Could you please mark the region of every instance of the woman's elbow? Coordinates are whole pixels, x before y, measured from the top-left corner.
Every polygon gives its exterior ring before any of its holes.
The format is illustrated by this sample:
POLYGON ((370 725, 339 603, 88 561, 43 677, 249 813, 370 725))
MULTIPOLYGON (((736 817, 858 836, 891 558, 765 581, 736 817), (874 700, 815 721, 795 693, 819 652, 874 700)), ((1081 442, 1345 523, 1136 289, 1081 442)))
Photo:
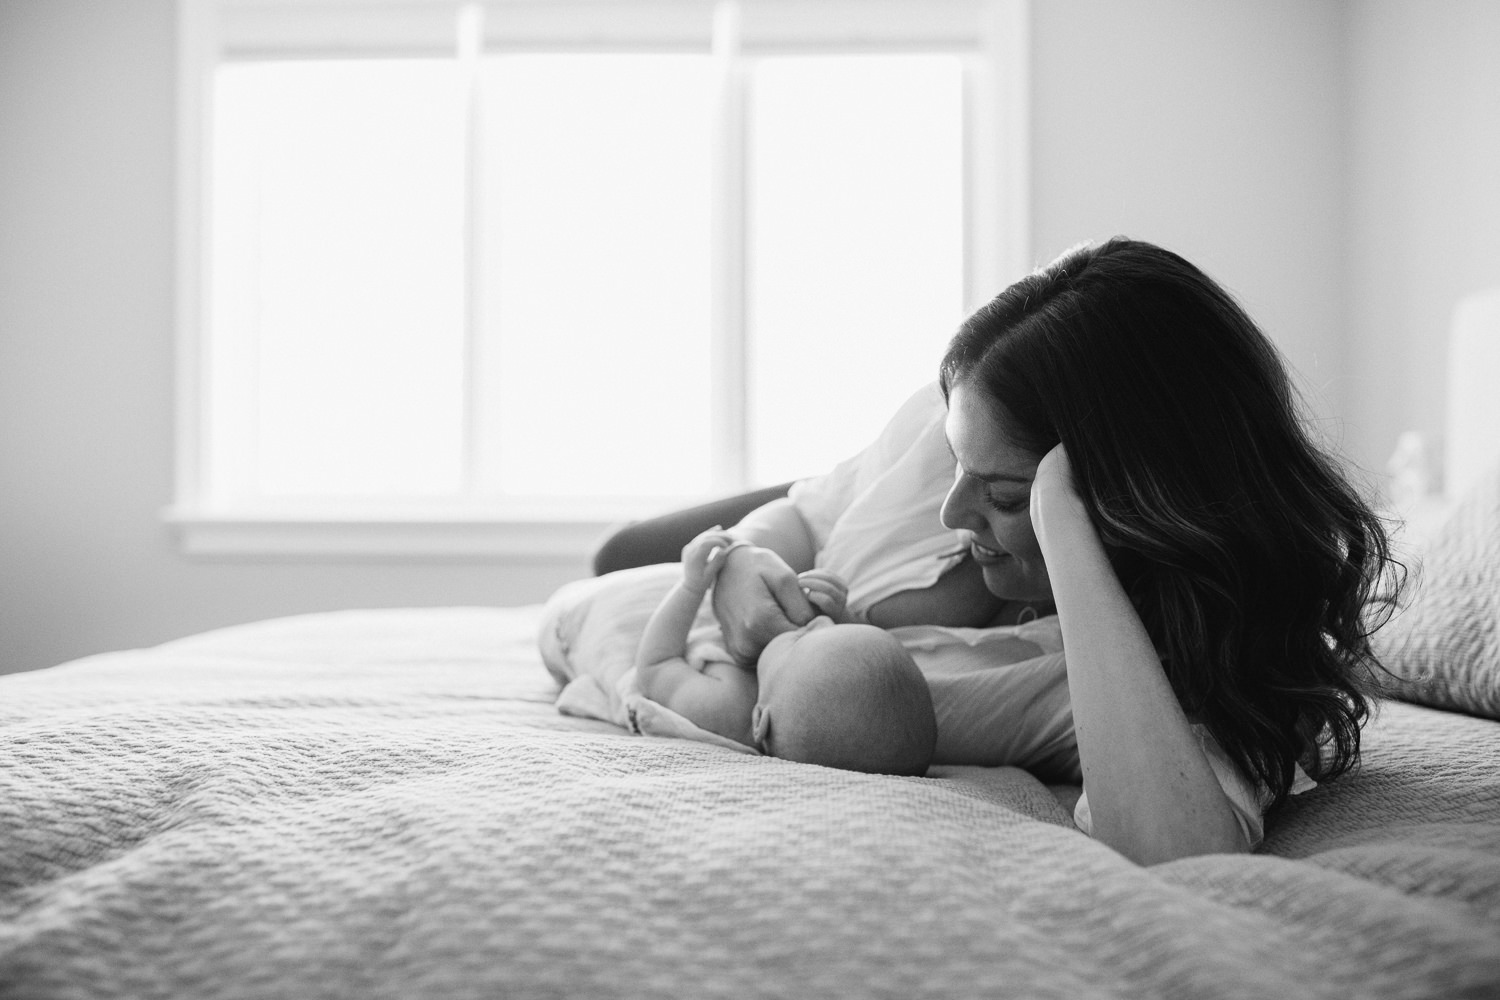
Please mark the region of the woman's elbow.
POLYGON ((1241 854, 1250 852, 1252 847, 1238 821, 1230 817, 1216 817, 1208 822, 1176 824, 1147 830, 1101 830, 1096 826, 1094 836, 1139 866, 1152 866, 1190 857, 1213 854, 1241 854))

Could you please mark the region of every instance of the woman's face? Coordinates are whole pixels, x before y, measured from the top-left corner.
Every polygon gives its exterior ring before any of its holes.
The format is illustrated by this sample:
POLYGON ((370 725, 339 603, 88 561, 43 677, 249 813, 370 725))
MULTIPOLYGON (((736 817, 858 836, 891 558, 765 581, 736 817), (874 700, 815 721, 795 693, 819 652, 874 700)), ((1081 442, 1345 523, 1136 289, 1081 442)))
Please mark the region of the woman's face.
POLYGON ((981 568, 986 586, 994 595, 1009 600, 1050 601, 1052 594, 1048 573, 1030 517, 1030 490, 1040 458, 1009 441, 982 394, 961 383, 951 388, 945 429, 948 445, 956 461, 955 479, 941 510, 941 521, 946 527, 970 531, 970 553, 981 568))

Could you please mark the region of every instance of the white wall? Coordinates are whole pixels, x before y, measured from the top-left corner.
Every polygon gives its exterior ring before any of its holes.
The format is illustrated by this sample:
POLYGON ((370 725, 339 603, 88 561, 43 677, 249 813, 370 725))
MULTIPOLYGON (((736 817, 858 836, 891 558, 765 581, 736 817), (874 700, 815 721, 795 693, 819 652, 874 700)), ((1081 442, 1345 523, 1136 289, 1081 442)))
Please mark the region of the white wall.
POLYGON ((1350 94, 1347 251, 1349 263, 1347 335, 1349 345, 1345 412, 1351 431, 1351 450, 1365 461, 1384 462, 1399 432, 1413 428, 1439 444, 1443 427, 1445 339, 1454 302, 1466 293, 1500 286, 1500 3, 1495 0, 1447 0, 1437 4, 1404 0, 1364 0, 1353 8, 1349 34, 1350 94))
POLYGON ((170 0, 0 0, 0 672, 44 666, 86 653, 149 644, 212 627, 283 614, 358 606, 509 604, 539 600, 561 583, 586 572, 583 563, 501 566, 491 562, 240 562, 185 559, 158 514, 172 500, 174 11, 170 0))
POLYGON ((1121 234, 1149 240, 1181 253, 1229 288, 1289 357, 1315 412, 1324 418, 1337 412, 1342 302, 1342 114, 1341 22, 1338 4, 1297 0, 1130 0, 1043 0, 1033 5, 1033 247, 1040 261, 1081 240, 1121 234))
MULTIPOLYGON (((207 628, 276 615, 353 606, 501 604, 539 600, 561 581, 585 572, 581 564, 515 565, 478 561, 261 562, 194 560, 181 556, 158 516, 172 487, 173 11, 171 0, 0 0, 0 671, 41 667, 87 653, 157 642, 207 628)), ((1410 57, 1409 82, 1436 98, 1445 92, 1418 79, 1430 71, 1459 72, 1439 57, 1416 56, 1409 36, 1438 4, 1340 4, 1333 0, 1037 0, 1033 12, 1034 248, 1039 261, 1082 239, 1121 232, 1161 242, 1197 261, 1236 292, 1303 372, 1316 411, 1377 464, 1392 432, 1431 410, 1428 389, 1409 391, 1386 414, 1366 380, 1404 371, 1404 322, 1384 311, 1438 315, 1445 290, 1388 288, 1378 261, 1406 246, 1401 230, 1386 233, 1370 214, 1429 186, 1406 178, 1400 129, 1420 118, 1426 102, 1413 102, 1383 131, 1371 127, 1371 108, 1387 102, 1355 94, 1354 143, 1346 142, 1346 39, 1354 39, 1353 83, 1373 94, 1385 93, 1380 61, 1410 57), (1347 234, 1378 231, 1367 250, 1351 255, 1347 234), (1350 172, 1348 150, 1378 159, 1350 172), (1361 349, 1378 325, 1381 358, 1361 349), (1359 318, 1344 342, 1346 312, 1359 318), (1352 172, 1355 197, 1342 197, 1352 172)), ((1446 15, 1431 40, 1460 46, 1474 73, 1483 50, 1469 21, 1446 15)), ((1452 164, 1415 163, 1444 184, 1484 185, 1455 139, 1452 164)), ((1477 253, 1478 223, 1469 243, 1446 256, 1477 253)), ((1461 197, 1441 195, 1445 210, 1459 215, 1461 197)), ((1428 249, 1442 252, 1441 226, 1434 224, 1428 249)), ((1434 258, 1419 275, 1449 273, 1434 258)))

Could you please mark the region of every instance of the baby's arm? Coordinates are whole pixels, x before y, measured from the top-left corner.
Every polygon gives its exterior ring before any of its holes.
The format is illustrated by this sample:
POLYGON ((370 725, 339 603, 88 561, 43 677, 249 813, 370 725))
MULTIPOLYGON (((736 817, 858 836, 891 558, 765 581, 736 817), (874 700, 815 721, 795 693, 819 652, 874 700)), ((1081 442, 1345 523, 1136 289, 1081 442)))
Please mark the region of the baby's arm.
POLYGON ((723 531, 711 530, 696 537, 683 550, 683 579, 667 594, 646 626, 636 657, 637 685, 641 694, 707 730, 751 746, 750 717, 759 692, 755 672, 727 663, 709 663, 701 672, 685 661, 687 637, 704 598, 722 563, 723 553, 733 541, 723 531))
POLYGON ((688 635, 704 597, 722 563, 723 552, 733 542, 721 529, 711 529, 698 535, 682 550, 683 578, 669 591, 648 622, 637 651, 636 664, 639 671, 662 660, 685 657, 688 635))

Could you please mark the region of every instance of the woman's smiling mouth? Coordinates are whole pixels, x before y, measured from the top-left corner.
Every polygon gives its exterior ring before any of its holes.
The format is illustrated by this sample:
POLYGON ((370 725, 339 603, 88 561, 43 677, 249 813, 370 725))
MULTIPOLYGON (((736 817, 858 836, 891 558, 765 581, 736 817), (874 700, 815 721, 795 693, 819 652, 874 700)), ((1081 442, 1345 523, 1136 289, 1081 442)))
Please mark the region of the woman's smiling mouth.
POLYGON ((1007 557, 1008 554, 988 547, 971 538, 970 546, 976 560, 981 563, 994 562, 1007 557))

